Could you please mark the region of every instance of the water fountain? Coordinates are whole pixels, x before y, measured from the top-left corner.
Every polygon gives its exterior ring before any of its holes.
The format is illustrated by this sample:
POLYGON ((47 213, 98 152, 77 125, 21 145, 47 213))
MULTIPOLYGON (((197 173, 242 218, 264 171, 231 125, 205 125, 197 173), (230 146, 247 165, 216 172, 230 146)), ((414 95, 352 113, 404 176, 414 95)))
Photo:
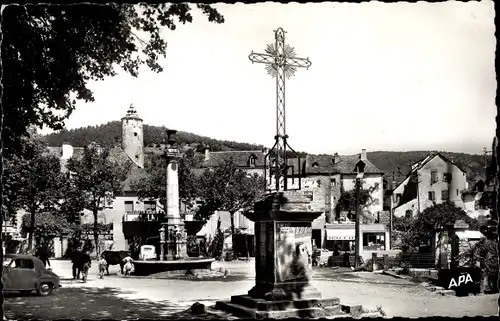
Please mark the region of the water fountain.
POLYGON ((166 222, 161 224, 159 231, 160 241, 160 253, 159 260, 140 260, 134 261, 135 270, 135 274, 140 275, 147 275, 161 272, 174 271, 180 272, 184 271, 205 270, 209 270, 214 259, 210 258, 188 258, 186 248, 187 231, 192 232, 198 228, 194 235, 201 229, 202 225, 196 221, 183 221, 180 215, 179 206, 178 160, 182 157, 180 152, 175 145, 175 138, 176 130, 167 130, 168 144, 164 154, 167 164, 166 179, 167 177, 166 188, 166 222))

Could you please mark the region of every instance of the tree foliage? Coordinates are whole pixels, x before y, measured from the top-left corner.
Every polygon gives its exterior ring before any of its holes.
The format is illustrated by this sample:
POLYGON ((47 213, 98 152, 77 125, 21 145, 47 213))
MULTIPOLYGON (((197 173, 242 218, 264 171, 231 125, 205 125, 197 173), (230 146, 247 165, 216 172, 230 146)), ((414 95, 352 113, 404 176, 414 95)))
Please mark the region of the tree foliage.
MULTIPOLYGON (((346 191, 342 186, 341 189, 341 195, 339 199, 338 204, 339 208, 343 211, 347 211, 348 217, 353 217, 356 212, 356 189, 346 191)), ((359 198, 360 210, 368 206, 374 201, 371 195, 375 190, 379 188, 378 184, 367 188, 360 188, 360 193, 359 198)))
POLYGON ((205 170, 199 178, 198 186, 199 188, 199 195, 203 203, 198 210, 198 218, 206 219, 216 211, 226 211, 233 214, 240 210, 250 209, 264 191, 265 183, 264 178, 256 174, 251 175, 239 169, 233 160, 229 158, 222 163, 219 167, 205 170))
MULTIPOLYGON (((110 145, 115 143, 122 137, 121 125, 121 121, 113 121, 103 125, 91 126, 68 130, 63 130, 46 135, 47 142, 52 146, 60 146, 63 142, 67 142, 74 146, 85 146, 92 142, 96 142, 102 145, 110 145)), ((209 146, 211 151, 216 151, 239 150, 245 151, 250 150, 259 150, 263 149, 263 145, 259 145, 223 140, 218 140, 188 132, 178 131, 176 136, 179 147, 189 146, 200 153, 204 153, 205 148, 209 146)), ((166 127, 162 126, 154 126, 145 124, 143 128, 143 136, 144 146, 151 147, 159 146, 165 138, 166 127)))
MULTIPOLYGON (((45 143, 39 136, 33 136, 30 139, 24 138, 22 148, 19 154, 6 159, 4 163, 5 166, 3 176, 4 183, 9 186, 9 190, 4 190, 4 201, 6 201, 4 208, 5 213, 12 214, 19 210, 25 210, 30 216, 30 222, 29 227, 34 227, 37 216, 48 215, 45 213, 56 213, 59 206, 59 201, 63 185, 63 177, 61 173, 60 161, 57 157, 48 153, 46 147, 45 143)), ((35 230, 29 230, 28 250, 32 250, 33 236, 35 230)))
POLYGON ((432 206, 426 209, 415 217, 405 217, 399 218, 395 217, 393 221, 393 230, 400 232, 402 238, 401 242, 403 247, 410 249, 416 249, 420 244, 421 240, 430 238, 437 229, 446 227, 446 225, 453 224, 458 220, 462 220, 469 225, 469 228, 477 230, 479 228, 477 220, 470 218, 463 209, 459 208, 453 202, 446 202, 432 206))
POLYGON ((84 148, 82 157, 78 159, 74 158, 69 159, 67 167, 70 173, 70 182, 73 186, 75 193, 79 192, 77 203, 93 213, 94 223, 94 238, 95 244, 98 244, 98 237, 99 233, 98 226, 98 219, 97 215, 106 203, 111 203, 116 194, 121 193, 123 185, 122 185, 131 169, 131 162, 129 161, 123 164, 113 160, 110 156, 110 148, 106 147, 99 149, 92 145, 84 148))
MULTIPOLYGON (((63 233, 70 233, 74 228, 67 220, 56 213, 42 212, 35 216, 34 235, 44 237, 50 237, 59 236, 63 233)), ((21 229, 24 233, 29 233, 31 230, 30 214, 26 213, 22 218, 21 229)))
POLYGON ((225 20, 217 11, 208 4, 162 3, 121 4, 109 3, 105 4, 88 4, 58 5, 44 4, 10 5, 3 9, 2 22, 3 39, 1 48, 4 71, 2 80, 6 89, 2 97, 4 116, 3 141, 8 153, 16 152, 20 144, 19 138, 27 134, 28 125, 45 126, 55 130, 62 129, 66 118, 74 111, 76 100, 93 101, 94 97, 88 86, 89 80, 102 80, 106 77, 117 75, 117 66, 136 78, 141 66, 145 65, 155 72, 162 72, 158 58, 166 56, 167 44, 160 34, 161 26, 174 31, 178 22, 184 24, 193 20, 191 10, 194 5, 212 22, 221 23, 225 20))
POLYGON ((226 211, 230 213, 231 223, 231 232, 233 236, 233 245, 235 232, 234 219, 234 214, 240 210, 246 210, 252 208, 255 202, 265 191, 265 179, 257 174, 251 175, 238 168, 231 157, 223 162, 220 166, 213 169, 208 169, 203 172, 198 181, 199 195, 202 203, 197 210, 195 218, 203 220, 207 220, 216 211, 226 211))

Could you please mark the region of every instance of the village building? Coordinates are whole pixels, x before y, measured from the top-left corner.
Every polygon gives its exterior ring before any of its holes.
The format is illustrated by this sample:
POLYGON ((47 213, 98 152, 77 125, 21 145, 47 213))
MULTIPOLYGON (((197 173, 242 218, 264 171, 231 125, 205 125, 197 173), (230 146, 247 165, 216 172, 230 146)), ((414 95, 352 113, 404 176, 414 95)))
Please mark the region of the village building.
POLYGON ((393 189, 391 204, 391 209, 394 217, 414 216, 418 213, 433 205, 448 201, 453 202, 458 208, 464 208, 464 201, 461 194, 469 187, 466 178, 466 172, 456 164, 439 153, 432 153, 420 161, 412 164, 411 170, 403 181, 393 189))
MULTIPOLYGON (((137 181, 146 174, 144 167, 145 160, 155 155, 159 155, 163 152, 161 148, 144 147, 143 140, 143 121, 138 115, 132 104, 122 119, 122 133, 121 144, 111 148, 109 158, 114 162, 121 164, 131 161, 133 165, 124 182, 121 193, 114 195, 114 199, 110 202, 103 202, 97 217, 99 224, 112 224, 112 233, 100 236, 100 249, 128 250, 130 241, 133 236, 133 232, 126 233, 126 226, 128 222, 147 221, 158 222, 159 215, 163 215, 162 206, 157 200, 140 200, 136 192, 132 187, 133 182, 137 181)), ((69 158, 82 158, 84 147, 74 147, 67 143, 63 143, 62 146, 49 146, 49 152, 61 158, 62 171, 67 171, 66 166, 69 158)), ((56 257, 64 255, 67 245, 67 240, 57 238, 54 242, 54 248, 56 257)), ((80 224, 92 224, 94 220, 93 214, 86 209, 81 212, 80 224)), ((99 150, 100 146, 92 143, 93 147, 99 150)), ((94 241, 92 236, 89 241, 94 241)))
POLYGON ((339 207, 339 202, 342 192, 355 191, 357 173, 363 172, 362 188, 370 191, 370 200, 361 206, 361 217, 362 221, 360 227, 361 232, 360 253, 364 258, 370 257, 372 252, 389 250, 389 232, 385 225, 381 223, 381 216, 383 212, 383 201, 384 197, 383 184, 383 173, 370 162, 364 148, 359 155, 354 155, 307 155, 302 167, 302 189, 312 200, 311 207, 324 213, 312 223, 312 238, 316 246, 332 250, 336 249, 340 251, 354 251, 355 231, 355 210, 348 217, 348 211, 339 207))

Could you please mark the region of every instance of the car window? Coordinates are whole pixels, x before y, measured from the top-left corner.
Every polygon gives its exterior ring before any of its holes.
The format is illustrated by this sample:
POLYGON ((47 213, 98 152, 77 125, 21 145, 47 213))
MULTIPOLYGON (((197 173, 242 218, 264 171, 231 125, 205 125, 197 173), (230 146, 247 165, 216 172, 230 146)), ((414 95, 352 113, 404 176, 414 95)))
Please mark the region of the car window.
POLYGON ((34 267, 34 264, 32 260, 30 259, 18 259, 20 258, 14 260, 12 267, 14 268, 31 269, 35 268, 34 267))

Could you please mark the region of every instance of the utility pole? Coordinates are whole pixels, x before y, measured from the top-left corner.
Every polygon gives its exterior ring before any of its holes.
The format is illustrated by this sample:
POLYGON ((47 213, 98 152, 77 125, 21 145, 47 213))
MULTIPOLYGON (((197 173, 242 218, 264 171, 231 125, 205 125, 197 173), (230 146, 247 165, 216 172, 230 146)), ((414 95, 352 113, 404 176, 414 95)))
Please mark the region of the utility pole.
POLYGON ((360 264, 359 258, 360 250, 360 197, 360 193, 361 181, 363 177, 363 173, 361 172, 357 174, 356 181, 356 198, 355 202, 356 210, 355 231, 355 268, 358 268, 360 264))
POLYGON ((390 210, 390 218, 389 239, 389 250, 392 250, 392 244, 393 226, 393 205, 392 207, 393 201, 393 191, 395 187, 396 186, 393 186, 395 182, 395 171, 393 171, 392 179, 393 177, 393 179, 391 183, 391 190, 390 195, 391 199, 390 210))

